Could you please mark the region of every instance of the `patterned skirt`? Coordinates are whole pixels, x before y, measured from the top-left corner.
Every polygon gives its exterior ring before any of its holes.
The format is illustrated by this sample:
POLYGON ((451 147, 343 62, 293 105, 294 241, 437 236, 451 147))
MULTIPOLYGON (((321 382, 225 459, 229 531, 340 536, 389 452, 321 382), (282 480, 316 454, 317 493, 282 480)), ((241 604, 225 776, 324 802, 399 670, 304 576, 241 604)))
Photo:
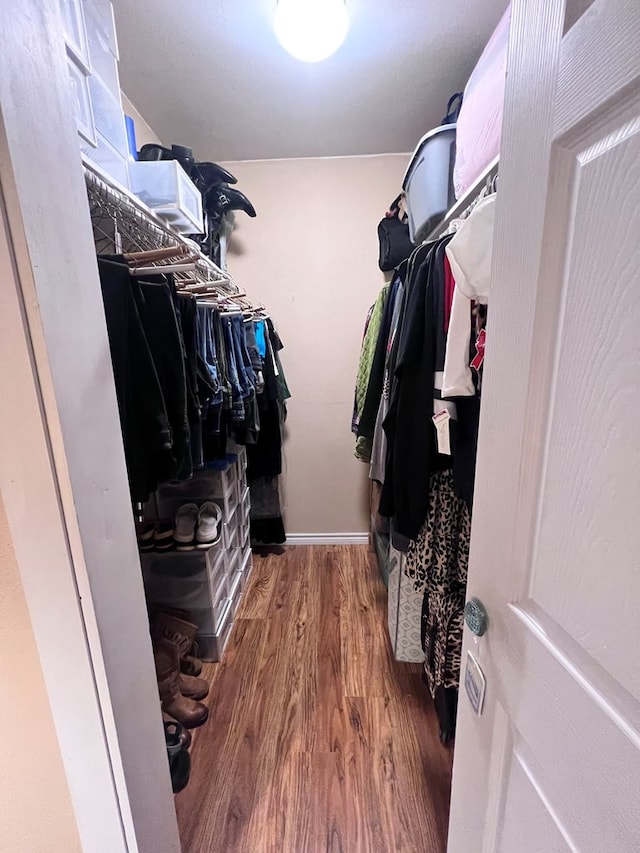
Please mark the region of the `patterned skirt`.
POLYGON ((466 504, 455 492, 452 471, 436 471, 430 478, 429 506, 427 517, 415 541, 411 543, 407 555, 405 572, 413 580, 416 590, 424 593, 422 616, 422 642, 425 655, 425 671, 430 692, 434 698, 438 688, 457 688, 460 680, 461 655, 471 523, 470 513, 466 504))

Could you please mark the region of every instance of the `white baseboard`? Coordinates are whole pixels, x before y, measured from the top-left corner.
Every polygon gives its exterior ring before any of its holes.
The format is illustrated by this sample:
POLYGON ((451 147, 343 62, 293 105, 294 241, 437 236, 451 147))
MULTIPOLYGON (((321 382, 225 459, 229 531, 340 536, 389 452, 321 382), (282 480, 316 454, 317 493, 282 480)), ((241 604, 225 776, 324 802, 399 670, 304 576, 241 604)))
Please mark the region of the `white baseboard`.
POLYGON ((294 533, 287 536, 286 545, 328 545, 367 544, 369 540, 369 534, 366 532, 348 532, 344 533, 294 533))

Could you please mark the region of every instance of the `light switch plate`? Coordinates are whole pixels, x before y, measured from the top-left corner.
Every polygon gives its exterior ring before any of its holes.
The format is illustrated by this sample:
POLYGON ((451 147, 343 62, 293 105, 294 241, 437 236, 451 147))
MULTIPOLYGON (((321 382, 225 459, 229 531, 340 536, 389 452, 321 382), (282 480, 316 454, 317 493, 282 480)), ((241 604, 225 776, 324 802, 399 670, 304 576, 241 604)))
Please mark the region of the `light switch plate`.
POLYGON ((476 715, 479 716, 482 714, 486 688, 486 679, 478 662, 472 653, 468 651, 467 656, 464 682, 467 695, 476 715))

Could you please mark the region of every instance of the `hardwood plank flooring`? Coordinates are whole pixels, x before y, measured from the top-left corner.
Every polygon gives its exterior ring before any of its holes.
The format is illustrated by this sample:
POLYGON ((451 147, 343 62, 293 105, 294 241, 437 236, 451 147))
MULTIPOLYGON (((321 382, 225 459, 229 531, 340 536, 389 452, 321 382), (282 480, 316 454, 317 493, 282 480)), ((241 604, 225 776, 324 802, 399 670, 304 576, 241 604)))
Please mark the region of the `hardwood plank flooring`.
POLYGON ((222 663, 205 665, 204 675, 211 681, 208 722, 193 733, 191 783, 175 799, 184 853, 442 853, 446 846, 452 755, 439 741, 437 720, 418 666, 394 661, 386 629, 386 593, 373 558, 366 546, 296 546, 283 555, 257 559, 222 663))

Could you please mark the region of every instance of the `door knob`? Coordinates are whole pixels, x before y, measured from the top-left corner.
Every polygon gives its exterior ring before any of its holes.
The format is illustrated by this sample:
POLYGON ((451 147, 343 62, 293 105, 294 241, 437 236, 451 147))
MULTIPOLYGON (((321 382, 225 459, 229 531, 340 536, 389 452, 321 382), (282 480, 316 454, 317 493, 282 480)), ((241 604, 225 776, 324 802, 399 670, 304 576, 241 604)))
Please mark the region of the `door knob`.
POLYGON ((477 599, 473 598, 466 602, 464 612, 465 622, 469 629, 475 636, 480 637, 484 635, 488 626, 488 615, 482 603, 477 599))

